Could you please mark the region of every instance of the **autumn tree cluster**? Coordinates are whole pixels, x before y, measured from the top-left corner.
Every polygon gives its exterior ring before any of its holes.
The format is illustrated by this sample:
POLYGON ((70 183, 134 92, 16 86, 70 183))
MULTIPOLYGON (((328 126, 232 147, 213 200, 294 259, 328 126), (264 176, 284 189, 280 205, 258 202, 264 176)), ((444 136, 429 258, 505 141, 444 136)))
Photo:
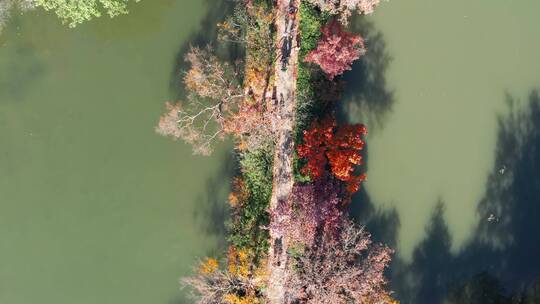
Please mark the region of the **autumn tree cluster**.
POLYGON ((385 246, 373 243, 365 229, 349 220, 344 197, 348 196, 342 184, 328 173, 324 173, 319 179, 312 183, 295 185, 293 197, 275 211, 278 221, 271 223, 270 229, 277 230, 288 237, 286 241, 290 244, 290 272, 286 279, 286 285, 291 303, 328 303, 335 304, 358 303, 395 303, 386 287, 387 282, 383 275, 391 259, 392 250, 385 246))
POLYGON ((195 154, 207 155, 211 153, 215 141, 223 138, 229 133, 236 141, 240 150, 254 150, 267 147, 273 142, 274 110, 269 104, 266 91, 270 88, 271 64, 273 53, 271 26, 274 16, 263 8, 250 6, 249 10, 245 7, 237 8, 234 15, 219 25, 220 29, 220 37, 223 41, 243 44, 248 49, 245 61, 238 60, 232 64, 220 60, 210 46, 204 48, 192 47, 185 57, 190 66, 189 70, 185 72, 183 82, 189 93, 186 102, 170 103, 166 104, 167 111, 161 118, 156 129, 159 134, 183 140, 192 145, 195 154))
MULTIPOLYGON (((364 125, 338 125, 333 115, 335 102, 329 102, 328 96, 337 97, 336 92, 311 94, 312 102, 321 104, 306 109, 313 109, 297 132, 299 136, 290 148, 298 156, 297 179, 289 196, 270 209, 269 204, 272 193, 274 165, 273 141, 279 114, 279 106, 272 94, 276 64, 276 46, 281 42, 274 31, 275 0, 237 0, 238 5, 233 15, 218 25, 220 41, 240 44, 246 48, 245 59, 231 64, 221 61, 211 48, 192 47, 185 57, 191 68, 184 73, 183 80, 189 94, 183 103, 166 103, 167 111, 160 119, 156 132, 192 143, 195 153, 210 154, 214 142, 230 134, 236 141, 240 169, 232 184, 229 205, 232 214, 229 226, 229 248, 225 261, 205 259, 194 276, 183 279, 183 283, 191 288, 198 304, 223 304, 271 303, 267 290, 272 281, 271 254, 283 246, 286 258, 286 270, 283 277, 286 298, 284 303, 329 304, 369 303, 394 304, 383 273, 390 263, 392 250, 384 245, 373 243, 367 230, 349 220, 348 207, 352 197, 366 177, 360 169, 367 131, 364 125), (270 241, 270 235, 280 235, 280 242, 270 241)), ((321 80, 331 84, 367 51, 360 35, 347 32, 343 28, 352 12, 371 13, 379 1, 373 0, 302 0, 300 7, 290 7, 288 14, 294 15, 299 8, 302 18, 298 40, 302 42, 297 87, 300 92, 314 92, 321 89, 316 82, 321 80)))
POLYGON ((226 265, 225 269, 220 268, 220 264, 218 260, 212 258, 208 258, 201 262, 197 270, 196 268, 197 275, 182 279, 182 285, 191 287, 195 293, 194 297, 198 299, 197 303, 202 304, 263 304, 259 300, 261 297, 260 291, 265 283, 266 276, 264 267, 259 267, 255 268, 254 257, 253 253, 248 250, 241 250, 231 246, 228 251, 227 257, 224 263, 226 265))
MULTIPOLYGON (((286 279, 286 284, 288 303, 328 303, 332 304, 359 303, 397 303, 391 296, 384 273, 390 262, 392 250, 386 246, 373 243, 368 232, 362 227, 349 220, 348 207, 352 194, 356 192, 366 177, 360 169, 367 130, 364 125, 338 125, 332 113, 335 105, 319 98, 321 112, 314 113, 311 125, 302 132, 296 150, 300 162, 299 173, 309 177, 309 181, 299 180, 295 183, 292 196, 273 210, 272 220, 268 229, 276 231, 271 235, 285 235, 284 243, 288 245, 290 270, 286 279)), ((306 79, 317 79, 317 73, 323 72, 329 82, 351 68, 353 62, 365 54, 366 48, 360 35, 346 32, 340 22, 332 19, 323 24, 319 41, 310 49, 305 50, 304 61, 320 65, 320 71, 310 69, 311 77, 306 79)), ((360 1, 310 1, 323 12, 335 15, 345 24, 352 10, 356 9, 363 13, 370 13, 378 2, 360 1)), ((315 13, 306 17, 320 16, 315 13)), ((314 94, 315 99, 322 94, 314 94)))
POLYGON ((390 262, 392 250, 385 246, 373 243, 364 228, 353 223, 349 218, 347 207, 351 194, 358 190, 360 184, 366 177, 362 174, 355 174, 357 166, 361 164, 361 152, 365 144, 362 137, 367 134, 364 125, 346 125, 338 127, 334 119, 328 117, 320 121, 315 121, 311 129, 304 131, 304 142, 298 146, 298 156, 307 160, 306 165, 300 170, 311 177, 311 182, 305 183, 298 182, 293 189, 293 197, 279 207, 274 215, 278 220, 271 223, 270 228, 286 236, 289 245, 292 250, 289 261, 291 270, 286 284, 292 303, 327 303, 334 304, 357 303, 395 303, 386 287, 387 282, 383 275, 390 262))

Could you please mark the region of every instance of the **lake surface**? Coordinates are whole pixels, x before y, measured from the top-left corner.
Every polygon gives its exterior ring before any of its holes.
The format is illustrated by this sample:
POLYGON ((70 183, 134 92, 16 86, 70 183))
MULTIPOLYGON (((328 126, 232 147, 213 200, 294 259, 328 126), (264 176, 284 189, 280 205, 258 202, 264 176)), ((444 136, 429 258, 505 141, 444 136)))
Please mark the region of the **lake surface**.
POLYGON ((225 200, 228 182, 227 169, 222 164, 230 149, 222 147, 211 157, 192 157, 190 147, 155 135, 154 129, 165 102, 178 95, 178 62, 188 44, 206 29, 202 23, 210 13, 208 2, 197 0, 149 0, 130 7, 131 14, 114 19, 102 18, 72 29, 62 26, 54 16, 40 12, 32 12, 13 19, 0 38, 0 270, 0 303, 23 304, 31 303, 58 304, 158 303, 169 304, 185 303, 177 281, 180 276, 189 274, 197 259, 213 253, 220 237, 210 226, 209 204, 225 200))
MULTIPOLYGON (((130 14, 111 20, 104 18, 70 29, 60 25, 56 17, 36 11, 13 19, 0 38, 0 277, 0 303, 21 304, 36 302, 47 304, 146 303, 187 304, 177 282, 203 256, 215 254, 222 241, 223 206, 229 182, 230 149, 224 145, 210 157, 192 157, 190 147, 155 135, 153 130, 165 102, 183 95, 179 85, 182 56, 190 43, 199 44, 212 39, 214 27, 224 13, 222 1, 174 0, 145 0, 130 8, 130 14)), ((353 121, 366 123, 370 131, 367 153, 368 181, 353 203, 357 216, 367 223, 375 238, 398 249, 389 274, 397 297, 404 303, 444 303, 451 286, 472 280, 477 273, 488 272, 509 291, 522 288, 540 276, 540 264, 531 258, 540 256, 540 231, 537 218, 540 214, 540 156, 540 99, 533 91, 540 88, 540 22, 538 1, 473 1, 411 0, 385 2, 372 17, 357 20, 351 25, 365 36, 369 54, 354 65, 354 71, 344 75, 349 87, 343 102, 345 114, 353 121)))
POLYGON ((532 0, 512 1, 444 1, 411 0, 384 2, 371 18, 353 24, 367 39, 368 56, 354 66, 357 70, 345 76, 349 87, 344 108, 351 121, 367 123, 370 131, 368 147, 368 180, 356 203, 370 206, 356 206, 360 212, 371 212, 368 223, 381 240, 395 245, 397 255, 392 272, 398 297, 405 303, 439 303, 449 285, 479 272, 487 271, 512 289, 523 285, 540 276, 540 267, 530 259, 539 254, 538 225, 540 188, 537 166, 538 153, 536 132, 539 122, 536 115, 538 97, 533 91, 540 88, 540 19, 537 14, 540 9, 540 2, 532 0))

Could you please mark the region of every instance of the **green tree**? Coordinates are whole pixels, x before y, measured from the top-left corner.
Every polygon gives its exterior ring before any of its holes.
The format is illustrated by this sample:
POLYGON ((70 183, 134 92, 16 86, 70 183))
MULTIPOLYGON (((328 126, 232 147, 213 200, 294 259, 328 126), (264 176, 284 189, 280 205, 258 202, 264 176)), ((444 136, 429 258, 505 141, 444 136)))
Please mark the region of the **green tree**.
MULTIPOLYGON (((108 14, 111 18, 123 14, 127 13, 127 5, 130 0, 36 0, 36 6, 42 7, 46 10, 51 10, 55 12, 57 16, 61 19, 63 23, 67 23, 70 27, 74 27, 78 24, 90 20, 95 17, 100 17, 104 13, 108 14)), ((138 2, 141 0, 132 0, 138 2)))

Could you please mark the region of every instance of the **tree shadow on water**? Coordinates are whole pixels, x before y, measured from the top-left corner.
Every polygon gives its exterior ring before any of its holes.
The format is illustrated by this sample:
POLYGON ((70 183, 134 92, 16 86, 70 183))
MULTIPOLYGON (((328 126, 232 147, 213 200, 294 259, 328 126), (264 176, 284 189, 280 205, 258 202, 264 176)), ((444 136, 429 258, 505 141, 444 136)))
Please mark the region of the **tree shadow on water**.
MULTIPOLYGON (((221 166, 217 173, 206 181, 205 192, 198 197, 193 216, 197 219, 197 223, 200 223, 201 238, 210 238, 216 240, 215 245, 208 249, 206 256, 219 257, 226 245, 227 222, 230 218, 226 195, 230 191, 231 178, 236 175, 237 161, 232 153, 227 153, 222 156, 221 166)), ((222 59, 229 60, 240 57, 241 51, 239 46, 230 44, 223 46, 217 44, 218 31, 217 24, 222 21, 233 12, 235 2, 231 0, 203 0, 207 9, 207 13, 203 18, 197 31, 180 44, 172 69, 169 84, 169 89, 174 100, 179 100, 185 97, 186 93, 182 81, 182 72, 188 70, 189 66, 184 59, 191 46, 203 47, 210 44, 214 47, 222 59)), ((182 304, 193 303, 193 299, 188 298, 186 290, 179 295, 170 299, 168 304, 182 304)))
MULTIPOLYGON (((352 197, 349 207, 349 212, 354 221, 365 226, 372 235, 372 239, 376 242, 381 242, 386 245, 394 248, 397 244, 397 237, 400 226, 400 221, 398 213, 395 208, 388 209, 376 208, 364 184, 352 197)), ((369 142, 367 142, 363 150, 362 160, 363 164, 358 173, 368 175, 368 183, 369 181, 369 142)))
POLYGON ((479 203, 477 210, 479 220, 471 240, 456 254, 451 253, 451 235, 443 216, 444 210, 442 201, 435 209, 430 223, 426 229, 426 237, 414 250, 411 263, 396 259, 392 266, 391 282, 397 297, 403 303, 450 303, 454 304, 515 303, 540 303, 540 262, 537 258, 540 254, 540 226, 537 221, 540 214, 540 135, 540 97, 537 91, 533 91, 529 96, 527 104, 522 108, 517 107, 516 99, 508 95, 507 99, 509 114, 498 117, 498 137, 496 149, 495 165, 488 179, 484 197, 479 203))
POLYGON ((388 210, 377 209, 372 202, 367 192, 363 187, 353 196, 350 208, 350 213, 354 221, 366 226, 366 227, 371 234, 374 241, 383 243, 388 246, 393 247, 397 246, 397 236, 400 225, 399 216, 395 208, 388 210))
MULTIPOLYGON (((393 91, 388 88, 386 77, 387 70, 392 60, 387 48, 383 33, 371 22, 364 16, 358 16, 352 18, 349 24, 349 30, 361 34, 365 41, 367 53, 353 64, 352 70, 344 73, 342 79, 346 86, 342 94, 340 104, 337 110, 337 116, 340 121, 349 121, 353 123, 361 122, 367 125, 369 130, 372 134, 383 128, 387 118, 392 109, 395 102, 393 91)), ((365 188, 361 188, 353 197, 349 210, 351 215, 355 221, 366 226, 375 242, 381 242, 394 248, 397 243, 397 236, 400 225, 399 216, 395 208, 389 210, 376 208, 365 188)), ((364 148, 362 173, 367 173, 369 162, 369 141, 364 148)))
MULTIPOLYGON (((236 162, 232 153, 227 153, 222 156, 221 166, 217 174, 206 181, 206 191, 197 200, 194 216, 199 219, 203 226, 203 232, 208 236, 217 237, 219 242, 215 249, 224 248, 225 240, 225 222, 228 218, 228 206, 226 203, 226 198, 222 196, 224 191, 228 191, 230 186, 231 178, 235 174, 236 162)), ((189 68, 184 59, 191 46, 197 46, 202 47, 211 44, 217 47, 216 43, 218 35, 218 31, 217 24, 223 21, 228 15, 232 14, 236 2, 233 0, 202 0, 207 8, 206 14, 201 20, 199 28, 187 39, 182 42, 177 53, 171 73, 169 87, 174 96, 177 100, 185 96, 185 92, 182 82, 182 77, 181 73, 189 68)), ((236 58, 240 49, 234 45, 227 45, 217 50, 222 57, 228 57, 225 59, 236 58)))
POLYGON ((482 272, 475 275, 461 284, 451 288, 447 300, 447 304, 474 304, 478 303, 487 304, 535 304, 540 303, 540 281, 535 282, 526 288, 518 290, 508 294, 501 282, 494 276, 486 272, 482 272))
POLYGON ((217 43, 218 37, 218 29, 217 24, 224 21, 226 17, 230 15, 234 12, 235 0, 200 0, 204 2, 207 9, 206 15, 202 19, 199 28, 188 39, 184 40, 180 46, 175 59, 171 73, 169 84, 169 89, 174 99, 179 100, 185 96, 185 92, 182 80, 182 72, 189 69, 189 64, 185 61, 185 57, 191 46, 204 47, 209 44, 215 49, 218 56, 224 60, 232 62, 237 58, 241 58, 243 50, 239 44, 229 43, 217 43))
POLYGON ((202 237, 216 239, 215 245, 209 250, 208 255, 218 257, 225 248, 227 243, 226 239, 227 223, 230 218, 230 212, 229 205, 227 201, 227 196, 230 191, 231 180, 236 174, 237 162, 232 152, 222 156, 221 166, 216 175, 212 176, 206 181, 205 192, 198 197, 193 216, 197 219, 201 226, 202 237))
POLYGON ((540 96, 536 90, 530 93, 528 100, 523 109, 516 107, 516 99, 509 95, 505 96, 510 111, 508 115, 499 117, 498 121, 499 129, 496 153, 495 167, 488 180, 485 197, 479 203, 478 212, 481 219, 475 241, 466 251, 474 253, 477 258, 476 262, 482 262, 493 267, 493 272, 504 284, 512 289, 519 288, 533 280, 540 278, 540 260, 532 258, 540 256, 540 226, 538 222, 540 214, 540 149, 540 96))
POLYGON ((392 111, 395 100, 393 91, 389 89, 386 79, 386 72, 392 60, 387 48, 383 33, 375 27, 373 23, 369 21, 364 17, 352 18, 349 28, 350 27, 353 32, 360 33, 365 40, 367 53, 353 64, 352 70, 347 72, 343 75, 343 79, 346 83, 346 87, 342 97, 342 102, 340 112, 340 116, 354 120, 354 122, 361 122, 366 124, 371 132, 375 132, 383 128, 389 113, 392 111))
MULTIPOLYGON (((238 163, 232 152, 230 153, 225 153, 221 156, 220 167, 214 175, 207 179, 204 191, 197 197, 193 214, 195 221, 199 226, 197 227, 201 234, 197 237, 201 239, 209 239, 214 241, 213 245, 207 249, 204 256, 218 258, 222 255, 227 245, 227 223, 230 218, 230 210, 227 201, 227 195, 230 191, 231 180, 237 173, 238 163)), ((185 288, 183 292, 170 299, 168 304, 182 304, 193 303, 193 299, 189 298, 189 288, 185 288)))
POLYGON ((392 265, 391 282, 392 289, 396 292, 399 300, 403 303, 442 303, 442 296, 446 293, 447 283, 455 280, 455 274, 453 270, 452 256, 450 252, 452 240, 447 226, 444 220, 444 202, 439 202, 433 211, 431 220, 426 229, 426 237, 416 248, 413 253, 412 260, 410 264, 403 261, 398 257, 394 260, 392 265))

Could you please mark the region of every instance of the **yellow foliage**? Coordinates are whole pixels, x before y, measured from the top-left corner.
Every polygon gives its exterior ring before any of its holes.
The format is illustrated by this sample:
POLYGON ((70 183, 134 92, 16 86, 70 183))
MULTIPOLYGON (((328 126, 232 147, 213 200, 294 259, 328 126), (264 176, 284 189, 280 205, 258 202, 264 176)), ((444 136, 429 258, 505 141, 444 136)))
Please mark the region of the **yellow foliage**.
POLYGON ((225 22, 217 24, 218 28, 219 28, 224 31, 228 31, 234 33, 238 33, 239 31, 239 30, 233 27, 229 22, 225 21, 225 22))
POLYGON ((250 274, 250 270, 252 262, 252 258, 253 254, 246 249, 238 249, 230 245, 228 255, 228 270, 231 275, 240 277, 241 278, 247 278, 250 274))
POLYGON ((259 262, 259 266, 253 271, 253 275, 254 281, 257 286, 265 286, 267 282, 269 273, 268 274, 267 261, 266 259, 263 259, 259 262))
POLYGON ((218 261, 216 259, 212 258, 206 258, 204 262, 202 262, 200 266, 199 271, 202 274, 209 274, 213 273, 218 269, 219 265, 218 261))
POLYGON ((240 140, 237 144, 237 149, 240 151, 245 151, 247 149, 247 145, 246 141, 242 140, 240 140))
POLYGON ((238 205, 239 200, 237 194, 233 192, 231 193, 230 193, 228 198, 229 204, 233 207, 237 207, 238 205))
POLYGON ((389 296, 386 296, 385 302, 383 303, 388 304, 400 304, 400 302, 394 299, 389 296))
POLYGON ((230 304, 260 304, 259 299, 254 296, 246 296, 242 297, 232 294, 228 294, 224 296, 224 299, 225 303, 230 304))

